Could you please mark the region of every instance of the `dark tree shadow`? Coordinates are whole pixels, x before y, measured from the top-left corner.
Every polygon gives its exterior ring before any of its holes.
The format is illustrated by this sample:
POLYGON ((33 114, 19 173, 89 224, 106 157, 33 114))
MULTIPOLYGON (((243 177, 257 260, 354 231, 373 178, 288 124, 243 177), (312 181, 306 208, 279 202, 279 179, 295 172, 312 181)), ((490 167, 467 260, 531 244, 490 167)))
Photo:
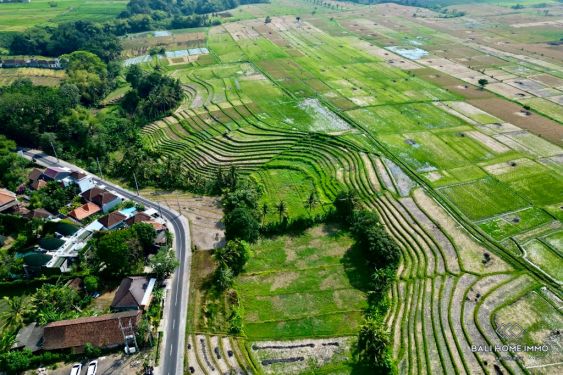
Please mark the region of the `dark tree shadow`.
POLYGON ((340 261, 344 268, 346 274, 352 286, 357 289, 366 292, 370 291, 370 276, 372 272, 364 258, 362 251, 355 243, 353 246, 349 248, 340 261))

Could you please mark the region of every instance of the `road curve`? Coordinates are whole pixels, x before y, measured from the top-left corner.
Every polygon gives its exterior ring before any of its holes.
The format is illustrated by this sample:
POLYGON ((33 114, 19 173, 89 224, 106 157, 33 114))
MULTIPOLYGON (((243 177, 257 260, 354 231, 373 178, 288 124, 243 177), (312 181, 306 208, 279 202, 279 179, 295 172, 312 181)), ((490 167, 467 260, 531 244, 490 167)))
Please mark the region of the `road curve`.
MULTIPOLYGON (((184 354, 189 287, 191 263, 191 253, 189 224, 187 219, 175 210, 151 201, 88 172, 97 184, 104 185, 108 188, 129 199, 156 210, 166 219, 168 228, 173 231, 176 254, 180 264, 173 276, 167 281, 167 290, 164 311, 164 335, 161 347, 159 366, 154 370, 159 375, 182 375, 184 371, 184 354)), ((45 167, 64 167, 84 171, 83 169, 64 161, 46 154, 41 151, 22 148, 18 150, 19 154, 28 159, 35 159, 36 163, 45 167)))

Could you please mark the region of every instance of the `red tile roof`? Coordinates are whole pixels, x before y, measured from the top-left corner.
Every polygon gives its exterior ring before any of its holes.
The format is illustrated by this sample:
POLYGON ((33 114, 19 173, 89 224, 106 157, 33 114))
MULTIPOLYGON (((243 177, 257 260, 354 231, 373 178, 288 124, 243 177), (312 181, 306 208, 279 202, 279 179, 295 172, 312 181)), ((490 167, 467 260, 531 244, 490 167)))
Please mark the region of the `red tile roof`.
POLYGON ((106 190, 96 187, 88 190, 81 195, 85 200, 96 203, 97 205, 102 206, 118 198, 118 197, 106 190))
POLYGON ((97 205, 93 203, 89 202, 73 210, 69 213, 69 216, 75 219, 80 221, 96 213, 101 211, 101 208, 97 205))
POLYGON ((26 217, 32 219, 45 219, 53 216, 53 214, 42 208, 38 208, 31 211, 26 214, 26 217))
POLYGON ((43 175, 51 179, 56 179, 62 177, 61 175, 65 176, 69 174, 66 170, 58 167, 48 167, 43 173, 43 175))
POLYGON ((16 194, 8 190, 0 188, 0 206, 11 203, 16 201, 16 194))
POLYGON ((77 181, 82 179, 87 176, 86 174, 79 171, 73 171, 70 173, 70 177, 77 181))
POLYGON ((119 212, 118 211, 114 211, 98 220, 104 227, 109 228, 110 228, 121 222, 123 222, 127 217, 119 212))
POLYGON ((54 322, 47 324, 44 328, 44 350, 52 350, 83 347, 87 343, 102 348, 116 346, 125 342, 119 324, 119 320, 125 327, 130 321, 135 329, 141 317, 141 311, 135 310, 113 314, 109 314, 96 317, 88 317, 54 322))
POLYGON ((39 190, 43 188, 47 185, 47 182, 44 180, 38 179, 32 183, 31 188, 34 190, 39 190))
POLYGON ((38 180, 43 174, 43 171, 37 168, 34 168, 30 173, 28 177, 30 179, 28 180, 34 181, 38 180))
POLYGON ((151 221, 152 219, 151 217, 143 212, 138 212, 133 216, 129 218, 126 220, 126 224, 130 226, 137 223, 141 223, 151 221))

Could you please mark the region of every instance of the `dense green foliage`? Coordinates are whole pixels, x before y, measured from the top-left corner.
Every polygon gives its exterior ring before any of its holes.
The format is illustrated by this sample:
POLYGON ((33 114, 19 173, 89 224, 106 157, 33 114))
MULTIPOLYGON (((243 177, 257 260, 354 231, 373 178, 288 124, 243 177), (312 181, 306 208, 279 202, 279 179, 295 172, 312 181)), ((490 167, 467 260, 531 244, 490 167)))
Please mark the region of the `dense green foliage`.
POLYGON ((50 181, 41 189, 32 193, 30 199, 30 208, 43 208, 52 213, 58 213, 61 208, 66 205, 79 193, 78 188, 74 185, 70 185, 67 187, 62 186, 61 182, 54 181, 50 181))
POLYGON ((76 22, 63 23, 55 27, 35 27, 23 32, 15 35, 10 45, 10 53, 14 55, 35 55, 52 56, 57 57, 64 54, 68 54, 79 50, 92 52, 98 56, 107 63, 117 58, 122 50, 118 39, 107 27, 88 21, 74 21, 76 22))
POLYGON ((360 360, 362 364, 367 366, 378 374, 386 374, 394 372, 394 367, 392 359, 391 352, 389 347, 390 343, 389 335, 385 330, 383 324, 372 319, 367 319, 360 329, 357 346, 358 354, 360 360))
POLYGON ((10 374, 16 374, 26 369, 30 366, 31 362, 31 357, 32 355, 30 349, 25 349, 22 351, 8 351, 0 355, 0 367, 6 370, 10 374))
POLYGON ((181 0, 177 1, 167 0, 130 0, 126 9, 119 16, 120 20, 113 22, 115 32, 121 34, 127 32, 147 31, 156 28, 185 28, 219 24, 221 20, 208 16, 218 12, 234 8, 242 4, 264 3, 269 0, 181 0))
POLYGON ((32 304, 33 308, 30 312, 28 319, 31 321, 38 321, 40 325, 44 325, 50 322, 78 317, 78 309, 86 306, 89 301, 89 297, 84 297, 76 290, 68 286, 62 285, 43 284, 35 293, 32 298, 32 304))
POLYGON ((134 224, 132 227, 116 231, 105 232, 101 232, 90 242, 94 250, 94 256, 92 260, 92 269, 100 270, 99 272, 102 277, 109 280, 118 279, 128 274, 135 273, 142 265, 142 261, 146 253, 151 250, 155 234, 151 226, 147 224, 134 224))
POLYGON ((69 113, 70 109, 76 106, 79 96, 75 86, 64 85, 58 88, 35 86, 28 80, 20 80, 0 89, 0 132, 20 144, 35 146, 42 146, 46 149, 51 147, 49 141, 55 135, 69 139, 79 135, 76 129, 70 128, 64 129, 64 123, 59 121, 69 113))
POLYGON ((90 105, 98 103, 107 93, 111 86, 111 80, 108 74, 108 69, 106 64, 96 55, 90 52, 79 50, 66 55, 61 56, 68 78, 65 82, 69 84, 75 85, 78 89, 81 101, 86 105, 90 105))
POLYGON ((221 201, 225 215, 224 220, 226 237, 230 240, 238 239, 252 243, 258 239, 260 226, 259 221, 258 203, 260 194, 256 187, 246 181, 241 181, 238 176, 235 169, 231 168, 230 172, 222 179, 224 186, 223 193, 221 201))
POLYGON ((358 245, 363 249, 367 260, 370 265, 374 266, 377 270, 385 268, 397 269, 400 258, 400 251, 395 241, 391 239, 383 227, 380 223, 376 213, 369 211, 362 210, 354 212, 351 228, 350 229, 356 240, 358 245))
POLYGON ((250 248, 247 242, 243 240, 233 240, 228 242, 224 247, 215 250, 213 257, 220 266, 225 266, 232 269, 233 273, 235 276, 241 273, 246 263, 250 257, 250 248))
POLYGON ((167 76, 155 71, 146 74, 139 66, 133 66, 128 71, 126 77, 132 88, 126 95, 123 100, 123 108, 130 113, 142 118, 148 121, 156 119, 165 115, 178 106, 183 97, 183 92, 179 80, 167 76))
POLYGON ((0 175, 0 187, 4 187, 11 191, 15 191, 19 185, 25 182, 26 178, 26 173, 25 169, 28 164, 27 160, 20 157, 15 153, 16 147, 15 142, 7 139, 4 135, 0 135, 0 171, 3 171, 0 175))
POLYGON ((400 257, 400 249, 395 241, 388 235, 375 212, 359 209, 354 194, 350 192, 341 192, 337 197, 334 203, 336 210, 336 216, 344 225, 348 225, 359 249, 368 267, 371 271, 371 279, 368 296, 369 307, 366 312, 366 319, 360 330, 356 349, 360 363, 379 374, 387 374, 395 371, 389 346, 389 338, 382 321, 388 307, 386 293, 395 279, 400 257))
POLYGON ((241 239, 250 242, 254 242, 258 239, 259 231, 259 224, 254 213, 248 207, 237 207, 226 215, 224 220, 226 231, 226 237, 229 239, 241 239))
POLYGON ((29 55, 58 56, 80 50, 93 52, 106 62, 110 62, 118 57, 121 49, 117 36, 139 32, 164 28, 173 29, 207 26, 220 23, 220 19, 211 16, 217 12, 234 8, 241 4, 245 4, 267 2, 267 0, 182 0, 178 1, 166 0, 131 0, 124 11, 120 13, 119 18, 102 24, 84 20, 62 23, 56 26, 37 26, 20 33, 15 33, 9 44, 10 55, 29 55))
POLYGON ((162 248, 150 259, 149 263, 158 280, 163 280, 171 275, 174 271, 180 264, 177 258, 174 250, 170 248, 162 248))

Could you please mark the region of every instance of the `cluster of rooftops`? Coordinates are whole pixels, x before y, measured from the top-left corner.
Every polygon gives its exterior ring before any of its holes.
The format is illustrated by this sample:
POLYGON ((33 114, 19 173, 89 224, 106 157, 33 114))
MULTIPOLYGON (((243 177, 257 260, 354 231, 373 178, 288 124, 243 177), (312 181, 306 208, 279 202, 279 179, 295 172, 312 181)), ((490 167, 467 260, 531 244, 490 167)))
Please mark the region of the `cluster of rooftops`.
MULTIPOLYGON (((166 227, 165 222, 156 210, 132 206, 120 209, 125 198, 116 192, 96 183, 92 176, 80 171, 56 167, 50 167, 45 169, 34 168, 28 176, 28 181, 20 186, 16 192, 0 189, 0 213, 7 212, 31 218, 36 218, 58 223, 72 221, 79 229, 71 233, 56 233, 57 247, 49 249, 42 248, 41 241, 34 251, 43 255, 47 260, 40 268, 58 268, 62 273, 70 270, 70 264, 94 232, 102 230, 114 230, 140 223, 152 224, 157 233, 156 246, 166 244, 166 227), (64 215, 60 213, 51 213, 43 209, 28 209, 25 203, 27 190, 41 190, 51 181, 56 181, 66 187, 72 185, 77 186, 82 204, 64 215), (94 214, 99 214, 97 220, 91 220, 94 214)), ((123 279, 113 298, 110 314, 53 322, 43 326, 33 323, 21 329, 18 333, 13 349, 29 349, 33 352, 48 350, 69 350, 80 353, 88 343, 101 348, 117 347, 125 342, 124 331, 134 332, 141 319, 142 313, 150 304, 157 279, 140 276, 131 276, 123 279)), ((74 279, 67 284, 75 288, 82 288, 82 280, 74 279)))
POLYGON ((78 256, 79 251, 85 247, 87 242, 93 233, 103 230, 113 230, 131 226, 137 223, 146 223, 152 225, 158 234, 154 245, 162 245, 166 240, 166 224, 155 209, 140 210, 135 207, 118 209, 120 204, 126 199, 114 191, 110 191, 104 185, 98 185, 91 176, 79 171, 56 167, 50 167, 45 169, 34 168, 28 175, 28 182, 19 186, 16 193, 23 194, 29 189, 34 190, 41 190, 51 181, 57 181, 64 186, 77 185, 82 205, 71 210, 67 215, 51 213, 43 209, 37 209, 29 210, 24 203, 19 201, 17 194, 0 188, 0 212, 6 211, 30 218, 38 218, 54 222, 69 221, 73 222, 79 229, 71 233, 55 233, 61 245, 54 248, 43 248, 39 243, 33 254, 29 254, 33 262, 26 262, 26 271, 36 273, 46 268, 63 272, 69 272, 72 261, 78 256))

